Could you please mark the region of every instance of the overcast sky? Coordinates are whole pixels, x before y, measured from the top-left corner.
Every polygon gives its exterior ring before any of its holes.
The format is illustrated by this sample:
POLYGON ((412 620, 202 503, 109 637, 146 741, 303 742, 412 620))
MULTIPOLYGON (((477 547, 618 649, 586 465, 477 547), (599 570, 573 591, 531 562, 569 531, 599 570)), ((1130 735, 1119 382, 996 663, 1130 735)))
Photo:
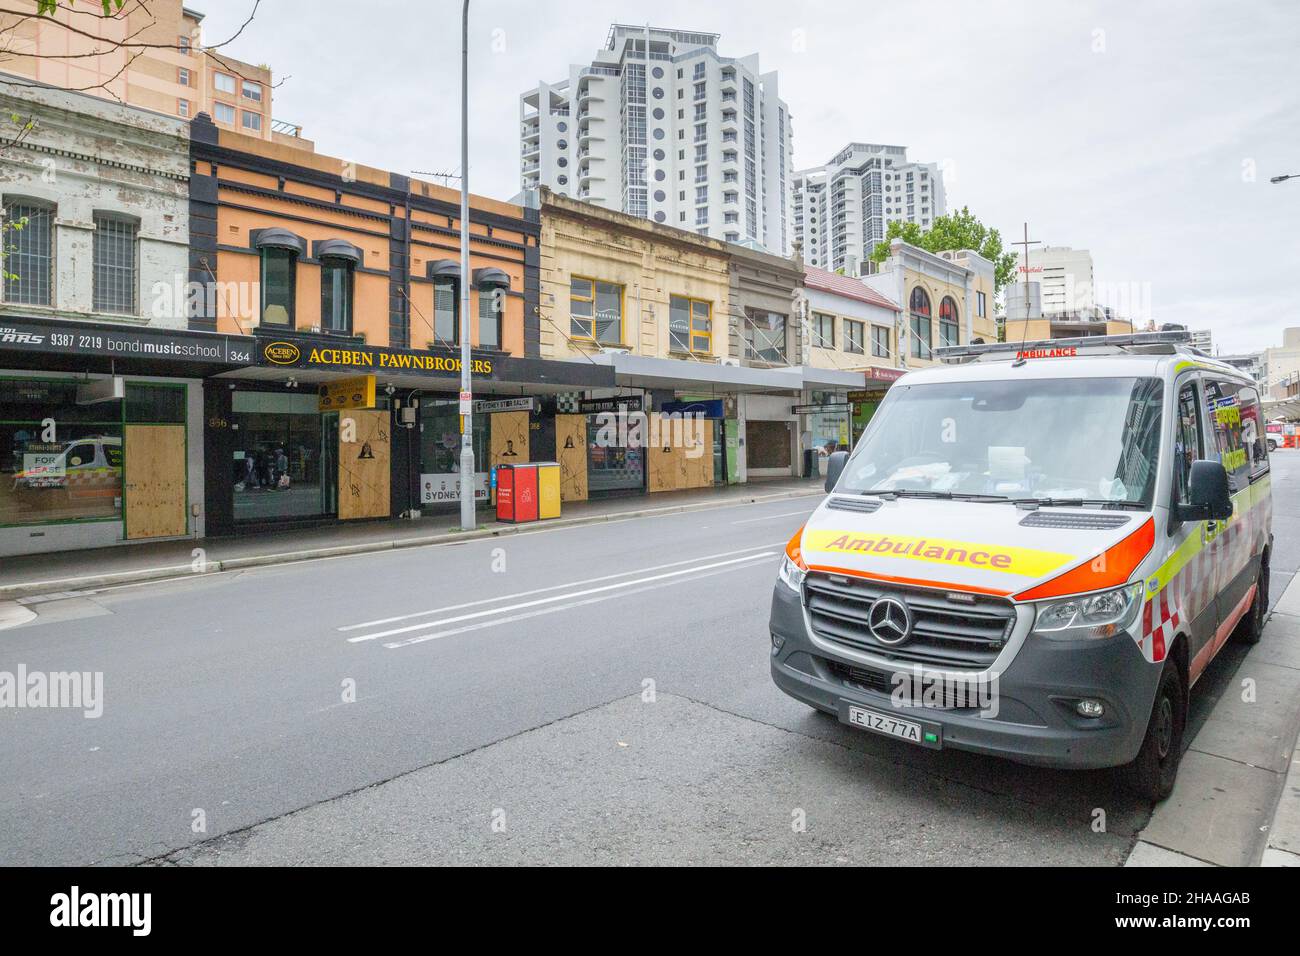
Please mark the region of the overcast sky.
MULTIPOLYGON (((472 0, 470 41, 471 191, 508 199, 518 192, 518 94, 541 79, 559 80, 572 62, 588 62, 615 21, 719 33, 722 56, 760 55, 763 71, 776 70, 794 121, 794 167, 820 165, 851 140, 905 145, 914 160, 945 163, 949 210, 967 206, 1008 241, 1019 239, 1026 219, 1033 239, 1092 250, 1097 283, 1156 318, 1210 329, 1224 354, 1279 344, 1283 326, 1300 326, 1300 178, 1273 186, 1269 176, 1300 172, 1300 3, 1295 0, 1129 0, 1094 2, 930 0, 875 2, 736 0, 591 3, 568 0, 472 0)), ((275 92, 275 118, 302 124, 320 152, 398 172, 459 168, 460 2, 445 0, 264 0, 256 19, 227 51, 240 59, 269 64, 284 82, 275 92)), ((191 0, 204 13, 207 42, 226 36, 252 7, 252 0, 191 0)))

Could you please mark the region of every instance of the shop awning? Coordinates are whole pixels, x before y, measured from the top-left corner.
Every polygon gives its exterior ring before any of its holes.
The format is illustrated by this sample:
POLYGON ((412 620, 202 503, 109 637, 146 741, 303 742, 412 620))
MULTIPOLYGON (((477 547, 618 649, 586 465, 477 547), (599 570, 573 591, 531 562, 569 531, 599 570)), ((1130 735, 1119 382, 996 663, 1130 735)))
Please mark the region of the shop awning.
POLYGON ((802 386, 802 379, 793 368, 757 368, 718 364, 712 362, 662 358, 618 352, 590 356, 591 363, 612 366, 617 384, 634 387, 694 390, 711 386, 721 391, 741 393, 798 391, 802 386))

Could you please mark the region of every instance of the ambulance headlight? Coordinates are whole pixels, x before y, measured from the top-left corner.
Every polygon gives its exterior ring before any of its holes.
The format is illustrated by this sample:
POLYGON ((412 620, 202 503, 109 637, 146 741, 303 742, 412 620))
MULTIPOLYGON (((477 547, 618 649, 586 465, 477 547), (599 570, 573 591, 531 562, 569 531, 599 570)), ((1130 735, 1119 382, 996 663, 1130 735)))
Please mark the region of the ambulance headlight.
POLYGON ((1133 624, 1141 607, 1144 585, 1140 582, 1124 587, 1089 595, 1038 603, 1034 633, 1042 637, 1059 640, 1073 640, 1107 638, 1126 631, 1133 624))
POLYGON ((801 586, 808 569, 802 557, 801 544, 802 526, 792 537, 786 546, 779 572, 780 581, 797 593, 801 593, 801 586))
POLYGON ((801 593, 801 586, 807 571, 787 556, 783 556, 779 574, 779 579, 796 593, 801 593))

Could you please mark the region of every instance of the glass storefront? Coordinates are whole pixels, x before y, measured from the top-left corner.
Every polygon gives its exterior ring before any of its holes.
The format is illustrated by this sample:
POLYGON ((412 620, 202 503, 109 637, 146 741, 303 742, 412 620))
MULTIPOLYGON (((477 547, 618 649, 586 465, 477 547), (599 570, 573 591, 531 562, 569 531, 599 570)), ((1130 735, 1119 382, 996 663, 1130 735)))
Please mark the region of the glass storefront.
POLYGON ((820 457, 825 457, 836 450, 849 450, 853 439, 851 424, 851 407, 847 402, 845 394, 832 391, 812 391, 812 404, 822 407, 809 416, 812 435, 812 446, 820 457))
POLYGON ((316 395, 236 391, 231 398, 237 442, 233 457, 234 511, 235 521, 272 521, 288 518, 330 517, 337 514, 338 488, 338 413, 320 413, 316 395))
POLYGON ((123 412, 121 400, 82 404, 78 402, 79 383, 13 379, 0 381, 0 526, 95 519, 120 520, 122 514, 123 412))
POLYGON ((123 513, 124 432, 127 424, 184 424, 186 389, 182 386, 127 382, 124 399, 103 399, 103 380, 67 381, 14 378, 0 380, 0 525, 21 525, 90 520, 121 520, 123 513))
MULTIPOLYGON (((460 446, 461 442, 459 404, 457 400, 433 400, 425 398, 421 406, 420 463, 421 502, 426 507, 459 503, 460 446)), ((472 417, 473 447, 478 476, 476 480, 476 499, 482 506, 487 504, 486 488, 488 475, 490 414, 477 414, 472 417)))
POLYGON ((588 448, 588 490, 591 495, 616 492, 641 491, 645 488, 645 471, 644 434, 646 426, 644 412, 635 411, 622 413, 606 412, 589 415, 587 424, 588 448))

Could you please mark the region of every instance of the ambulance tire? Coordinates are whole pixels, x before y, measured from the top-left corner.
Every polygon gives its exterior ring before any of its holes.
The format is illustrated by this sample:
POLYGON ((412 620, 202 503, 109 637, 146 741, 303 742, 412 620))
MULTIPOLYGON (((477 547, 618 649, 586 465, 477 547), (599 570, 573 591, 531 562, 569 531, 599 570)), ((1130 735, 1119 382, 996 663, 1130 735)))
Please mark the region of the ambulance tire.
POLYGON ((1172 656, 1166 660, 1157 689, 1151 715, 1138 757, 1123 768, 1126 785, 1134 794, 1152 802, 1159 802, 1168 797, 1173 790, 1183 750, 1183 740, 1187 710, 1187 698, 1179 668, 1172 656))
POLYGON ((1269 593, 1269 553, 1266 549, 1261 559, 1260 570, 1257 578, 1255 596, 1251 607, 1237 625, 1232 636, 1235 641, 1248 646, 1257 644, 1261 638, 1268 611, 1269 593))

